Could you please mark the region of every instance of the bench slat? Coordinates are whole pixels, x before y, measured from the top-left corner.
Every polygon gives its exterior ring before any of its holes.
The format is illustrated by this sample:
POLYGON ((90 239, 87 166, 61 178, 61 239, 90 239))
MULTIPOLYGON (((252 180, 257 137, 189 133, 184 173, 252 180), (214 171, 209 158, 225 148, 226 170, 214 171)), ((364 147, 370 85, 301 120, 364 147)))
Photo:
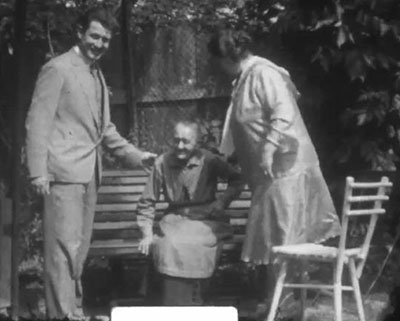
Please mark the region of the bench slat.
POLYGON ((93 229, 96 230, 108 230, 113 229, 111 230, 120 229, 139 229, 138 224, 135 220, 134 222, 128 221, 121 221, 117 222, 105 222, 99 223, 95 222, 93 226, 93 229))
POLYGON ((106 240, 108 241, 101 240, 97 240, 92 243, 89 252, 88 256, 120 256, 129 255, 145 257, 138 251, 138 247, 139 241, 137 240, 106 240))
MULTIPOLYGON (((110 212, 121 211, 135 211, 136 209, 137 203, 117 203, 113 204, 97 204, 96 207, 96 212, 106 211, 110 212)), ((249 200, 235 200, 230 204, 229 208, 249 208, 251 201, 249 200)), ((168 207, 168 203, 161 202, 157 202, 159 203, 156 203, 156 209, 164 210, 168 207)))
MULTIPOLYGON (((101 195, 102 194, 98 195, 98 204, 108 204, 112 205, 118 203, 137 203, 141 196, 141 194, 105 194, 101 195)), ((164 201, 164 197, 162 194, 160 197, 160 201, 164 201)))
MULTIPOLYGON (((112 194, 108 193, 106 194, 99 194, 98 197, 98 203, 103 204, 110 203, 108 204, 121 203, 127 203, 136 202, 140 199, 141 195, 141 193, 124 193, 112 194)), ((236 198, 238 199, 245 200, 249 200, 251 196, 251 192, 244 191, 236 198)), ((161 201, 165 200, 164 195, 160 195, 160 199, 161 201)), ((224 193, 222 192, 217 192, 217 195, 221 195, 224 193)))
POLYGON ((142 185, 146 184, 148 177, 146 176, 111 176, 107 177, 103 177, 102 180, 101 185, 142 185))
MULTIPOLYGON (((103 186, 132 185, 142 185, 144 186, 147 182, 148 177, 146 176, 111 176, 107 177, 103 177, 101 185, 103 186)), ((221 190, 226 189, 228 183, 224 182, 219 182, 216 189, 221 190)), ((248 186, 245 186, 244 190, 248 190, 248 186)))
POLYGON ((131 176, 148 176, 148 174, 146 171, 142 170, 104 170, 102 173, 102 177, 114 177, 118 176, 122 177, 131 176))
MULTIPOLYGON (((101 194, 109 194, 130 193, 136 193, 140 194, 144 191, 145 183, 142 183, 138 182, 140 183, 120 185, 112 184, 105 184, 103 183, 100 187, 98 193, 101 194)), ((218 192, 222 192, 226 189, 227 185, 227 183, 220 182, 219 184, 218 182, 217 188, 218 192)), ((252 195, 249 191, 248 187, 245 187, 243 191, 248 192, 248 195, 252 195)))
POLYGON ((135 194, 139 194, 141 195, 144 189, 144 185, 101 185, 98 191, 99 196, 103 194, 111 194, 109 195, 124 193, 135 194))
POLYGON ((106 222, 127 221, 136 221, 136 213, 135 213, 131 211, 123 211, 119 212, 99 212, 95 213, 95 216, 94 221, 97 222, 106 222))
MULTIPOLYGON (((135 229, 139 229, 138 223, 135 221, 117 221, 115 222, 95 222, 93 226, 94 231, 95 230, 115 230, 128 229, 132 230, 135 229)), ((229 223, 234 227, 239 226, 245 226, 247 222, 246 218, 237 219, 233 218, 232 220, 231 218, 229 223)), ((155 224, 159 224, 156 221, 155 224)))
MULTIPOLYGON (((95 216, 95 222, 106 222, 127 221, 136 221, 136 212, 132 211, 117 211, 111 212, 105 211, 103 212, 97 212, 95 216)), ((247 218, 248 214, 248 209, 227 209, 224 214, 232 218, 247 218)), ((163 216, 163 211, 156 211, 156 220, 163 216)))
POLYGON ((134 240, 140 240, 142 235, 139 229, 123 229, 121 230, 94 230, 93 233, 93 239, 96 240, 106 240, 115 239, 134 240))

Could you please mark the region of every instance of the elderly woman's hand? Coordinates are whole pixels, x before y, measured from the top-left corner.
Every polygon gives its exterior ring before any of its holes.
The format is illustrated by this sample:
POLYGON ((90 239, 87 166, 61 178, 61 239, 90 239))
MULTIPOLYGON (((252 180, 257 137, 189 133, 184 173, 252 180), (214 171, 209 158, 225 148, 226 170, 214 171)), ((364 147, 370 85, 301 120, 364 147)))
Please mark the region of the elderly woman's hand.
POLYGON ((138 250, 143 254, 148 255, 150 251, 150 248, 153 242, 154 238, 152 233, 148 233, 150 234, 144 236, 140 242, 138 246, 138 250))
POLYGON ((266 176, 267 175, 268 175, 272 178, 274 178, 273 168, 273 164, 274 154, 277 149, 277 146, 267 141, 263 147, 261 155, 261 159, 260 166, 263 170, 266 176))

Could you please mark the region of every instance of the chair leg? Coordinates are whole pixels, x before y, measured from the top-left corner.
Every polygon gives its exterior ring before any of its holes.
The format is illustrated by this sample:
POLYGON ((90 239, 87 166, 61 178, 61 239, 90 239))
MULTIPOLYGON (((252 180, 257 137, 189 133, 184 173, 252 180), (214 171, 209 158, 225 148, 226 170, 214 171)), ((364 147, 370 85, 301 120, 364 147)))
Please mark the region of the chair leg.
MULTIPOLYGON (((303 321, 305 318, 305 314, 307 295, 307 290, 306 288, 302 288, 300 293, 301 309, 301 321, 303 321)), ((306 267, 306 262, 302 262, 301 281, 302 284, 306 284, 308 281, 308 275, 306 267)))
POLYGON ((358 280, 356 267, 355 264, 354 259, 350 259, 349 262, 349 268, 354 294, 355 299, 357 307, 357 309, 360 321, 365 321, 365 317, 362 299, 361 293, 358 280))
POLYGON ((279 300, 281 296, 287 272, 287 262, 283 261, 280 268, 279 274, 277 278, 274 293, 269 312, 268 316, 266 320, 267 321, 274 321, 278 308, 279 304, 279 300))
POLYGON ((342 287, 341 278, 338 278, 336 272, 336 267, 334 270, 334 284, 333 288, 334 292, 334 305, 335 317, 335 321, 342 321, 342 287))

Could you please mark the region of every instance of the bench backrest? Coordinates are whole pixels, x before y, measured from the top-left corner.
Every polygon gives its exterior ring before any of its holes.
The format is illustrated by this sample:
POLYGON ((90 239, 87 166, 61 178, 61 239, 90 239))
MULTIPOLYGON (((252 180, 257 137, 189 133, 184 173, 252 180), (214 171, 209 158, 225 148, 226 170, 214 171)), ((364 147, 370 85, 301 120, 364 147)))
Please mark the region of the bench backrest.
MULTIPOLYGON (((89 255, 119 256, 120 255, 138 255, 137 246, 141 234, 136 221, 136 207, 145 185, 147 181, 147 173, 143 171, 126 171, 116 170, 104 172, 101 186, 98 195, 98 202, 96 208, 92 245, 89 255)), ((230 223, 234 229, 234 237, 224 244, 224 252, 239 252, 245 232, 245 228, 247 221, 248 210, 250 205, 251 194, 249 190, 245 189, 238 198, 234 200, 226 211, 226 213, 229 217, 230 223)), ((163 214, 163 210, 169 205, 161 197, 160 201, 156 203, 156 222, 160 219, 163 214)), ((218 193, 223 193, 226 188, 226 183, 220 182, 218 185, 218 193)))

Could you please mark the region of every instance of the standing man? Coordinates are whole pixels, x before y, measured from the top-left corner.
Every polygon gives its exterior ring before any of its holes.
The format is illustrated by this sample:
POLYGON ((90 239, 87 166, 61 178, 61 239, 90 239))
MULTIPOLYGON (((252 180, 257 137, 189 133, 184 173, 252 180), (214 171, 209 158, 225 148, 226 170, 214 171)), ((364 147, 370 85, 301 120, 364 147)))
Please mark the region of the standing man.
POLYGON ((240 192, 243 186, 239 173, 218 156, 208 151, 198 148, 199 126, 196 122, 189 120, 177 122, 174 129, 173 149, 157 158, 142 196, 138 203, 138 223, 142 231, 143 238, 138 247, 142 253, 148 254, 151 246, 155 267, 162 277, 163 285, 162 304, 171 306, 194 305, 201 305, 203 301, 202 292, 206 281, 213 274, 224 237, 230 236, 231 228, 229 224, 222 221, 223 217, 223 211, 240 192), (160 232, 153 236, 153 224, 155 213, 155 203, 160 199, 161 189, 169 205, 159 225, 160 232), (228 186, 223 195, 216 195, 218 178, 222 178, 228 180, 228 186))
POLYGON ((89 10, 78 21, 78 44, 67 52, 53 59, 43 66, 38 78, 26 122, 27 134, 27 161, 32 184, 38 193, 45 196, 45 206, 43 219, 44 241, 44 272, 45 294, 48 317, 60 319, 66 318, 77 319, 84 317, 78 300, 82 297, 80 281, 83 267, 90 245, 98 186, 101 176, 101 150, 103 146, 132 166, 141 165, 147 166, 154 160, 155 154, 141 151, 129 143, 119 135, 110 119, 109 100, 106 83, 97 62, 108 49, 116 21, 110 12, 102 8, 89 10))

